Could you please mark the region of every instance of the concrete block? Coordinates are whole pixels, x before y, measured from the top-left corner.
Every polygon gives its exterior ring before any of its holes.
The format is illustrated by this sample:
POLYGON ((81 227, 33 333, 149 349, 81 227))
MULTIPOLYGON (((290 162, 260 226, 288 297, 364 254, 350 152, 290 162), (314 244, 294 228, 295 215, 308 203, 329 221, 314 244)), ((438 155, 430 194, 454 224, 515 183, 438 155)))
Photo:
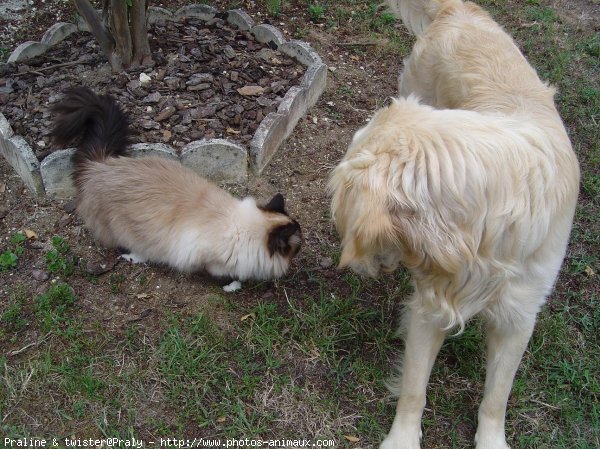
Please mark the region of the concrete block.
POLYGON ((14 135, 14 131, 13 130, 5 116, 1 113, 0 114, 0 138, 4 139, 8 139, 14 135))
POLYGON ((70 35, 78 31, 78 27, 72 23, 60 22, 53 25, 46 31, 41 40, 41 43, 50 46, 52 46, 60 42, 70 35))
POLYGON ((212 19, 218 14, 218 10, 212 6, 201 4, 193 4, 184 6, 175 12, 174 16, 175 20, 182 20, 186 18, 198 18, 202 20, 207 21, 212 19))
POLYGON ((0 152, 22 179, 28 189, 37 195, 43 195, 44 191, 39 162, 36 157, 31 148, 21 136, 15 135, 7 139, 0 138, 0 152))
POLYGON ((269 113, 263 120, 256 131, 250 145, 250 155, 254 171, 259 174, 261 173, 287 136, 289 119, 287 115, 276 113, 269 113))
POLYGON ((50 154, 41 162, 40 169, 41 174, 46 194, 56 198, 67 199, 76 196, 76 190, 72 180, 73 165, 71 159, 76 150, 73 148, 56 151, 50 154))
POLYGON ((276 49, 282 44, 286 41, 284 37, 282 32, 277 28, 271 25, 265 24, 261 24, 256 26, 252 27, 251 32, 258 42, 265 44, 268 44, 271 48, 276 49))
POLYGON ((242 31, 248 31, 256 25, 253 20, 247 13, 240 9, 234 9, 227 11, 227 22, 235 26, 242 31))
POLYGON ((49 46, 40 42, 31 41, 27 41, 19 45, 11 54, 8 59, 7 63, 21 62, 38 56, 46 52, 49 46))
POLYGON ((277 109, 277 113, 278 113, 287 117, 287 125, 285 134, 285 139, 290 135, 298 122, 306 113, 309 107, 307 101, 308 92, 306 88, 296 86, 292 86, 288 91, 277 109))
POLYGON ((170 11, 164 8, 153 6, 149 6, 147 12, 147 24, 150 25, 155 23, 159 21, 171 21, 176 20, 175 15, 170 11))
POLYGON ((297 60, 306 66, 310 66, 316 63, 322 63, 322 59, 307 42, 294 40, 281 44, 278 49, 283 53, 297 60))
POLYGON ((316 63, 309 66, 306 71, 301 82, 300 86, 307 90, 306 103, 306 110, 307 110, 314 106, 325 89, 327 80, 328 69, 326 64, 322 63, 316 63))
POLYGON ((192 169, 202 176, 218 183, 246 183, 248 174, 248 154, 246 149, 241 146, 232 143, 224 139, 210 139, 208 140, 194 141, 184 146, 181 150, 181 155, 180 159, 182 164, 192 169))
POLYGON ((164 157, 170 159, 177 160, 178 158, 176 151, 173 147, 162 143, 137 143, 129 146, 127 150, 127 154, 132 157, 144 157, 153 156, 164 157))

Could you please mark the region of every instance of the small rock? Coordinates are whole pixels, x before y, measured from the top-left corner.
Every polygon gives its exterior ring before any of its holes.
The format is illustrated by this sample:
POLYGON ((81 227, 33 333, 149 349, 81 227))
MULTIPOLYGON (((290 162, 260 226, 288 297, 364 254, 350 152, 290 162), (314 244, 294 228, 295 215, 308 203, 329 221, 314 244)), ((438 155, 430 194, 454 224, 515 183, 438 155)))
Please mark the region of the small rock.
POLYGON ((147 119, 145 120, 141 120, 140 125, 142 128, 147 129, 159 129, 160 127, 159 123, 156 122, 152 120, 147 119))
POLYGON ((32 270, 32 275, 33 279, 40 282, 44 282, 48 280, 50 276, 50 274, 43 270, 36 269, 32 270))
POLYGON ((155 104, 159 102, 162 96, 161 95, 159 92, 153 92, 145 97, 142 101, 145 103, 155 104))
POLYGON ((126 85, 128 88, 132 90, 137 89, 141 86, 141 82, 137 80, 130 80, 126 85))
POLYGON ((319 261, 319 265, 324 269, 330 268, 333 264, 333 261, 331 257, 324 257, 319 261))
POLYGON ((188 131, 189 127, 187 126, 181 125, 177 125, 173 127, 173 132, 174 132, 178 134, 184 134, 188 131))
POLYGON ((164 83, 165 83, 167 87, 171 90, 175 90, 179 88, 181 79, 177 77, 165 77, 164 83))
POLYGON ((216 107, 213 105, 207 105, 202 107, 191 110, 191 117, 194 119, 199 119, 208 117, 213 116, 216 112, 216 107))
POLYGON ((172 106, 168 106, 162 110, 155 118, 156 121, 159 122, 163 121, 169 118, 176 112, 176 108, 172 106))
POLYGON ((208 83, 202 83, 195 85, 191 85, 187 87, 187 90, 192 91, 202 91, 210 88, 212 86, 208 83))
POLYGON ((9 208, 6 206, 1 206, 0 209, 0 219, 2 219, 6 217, 7 216, 9 212, 9 208))
POLYGON ((149 83, 151 80, 151 79, 148 75, 144 73, 140 73, 139 78, 139 80, 142 85, 145 84, 149 83))
POLYGON ((227 59, 233 59, 236 57, 236 53, 234 49, 229 45, 228 45, 223 48, 223 53, 227 59))
POLYGON ((215 80, 214 79, 213 75, 209 73, 197 73, 193 75, 192 75, 190 79, 186 84, 189 85, 193 85, 201 83, 211 83, 215 80))
POLYGON ((72 222, 73 218, 70 214, 66 213, 58 220, 57 225, 58 228, 63 228, 70 224, 72 222))
POLYGON ((116 263, 116 259, 112 258, 114 259, 109 259, 97 261, 88 261, 86 264, 85 271, 90 274, 97 276, 105 273, 113 269, 116 263))
POLYGON ((240 95, 247 96, 259 96, 263 94, 264 90, 264 88, 260 86, 253 85, 249 85, 241 88, 238 88, 237 91, 240 95))
POLYGON ((72 199, 64 204, 63 209, 64 211, 68 213, 72 213, 76 209, 77 205, 77 203, 76 199, 72 199))

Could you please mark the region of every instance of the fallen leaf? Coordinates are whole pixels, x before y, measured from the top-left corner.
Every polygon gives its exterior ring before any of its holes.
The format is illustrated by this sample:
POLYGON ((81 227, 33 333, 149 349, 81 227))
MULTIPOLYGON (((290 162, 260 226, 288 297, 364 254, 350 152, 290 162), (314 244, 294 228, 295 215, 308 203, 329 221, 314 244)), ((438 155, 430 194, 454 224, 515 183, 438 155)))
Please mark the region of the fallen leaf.
POLYGON ((227 131, 228 134, 240 134, 240 131, 238 130, 236 130, 230 127, 228 127, 226 131, 227 131))
POLYGON ((226 421, 226 417, 222 416, 223 417, 218 417, 216 420, 217 423, 222 423, 226 421))
POLYGON ((263 94, 264 90, 264 88, 260 86, 253 85, 249 85, 241 88, 237 89, 237 91, 240 95, 247 96, 258 96, 263 94))
POLYGON ((245 315, 240 318, 240 322, 243 322, 250 318, 254 319, 255 318, 255 314, 254 313, 250 313, 250 314, 245 315))
POLYGON ((344 438, 349 441, 353 443, 355 443, 359 441, 360 439, 357 437, 350 435, 344 435, 344 438))
POLYGON ((28 240, 36 240, 38 237, 37 233, 35 231, 28 229, 24 229, 24 233, 28 240))
POLYGON ((361 59, 358 56, 352 55, 351 54, 350 59, 354 61, 358 61, 361 59))
POLYGON ((588 277, 594 277, 596 274, 594 270, 589 266, 586 266, 585 270, 584 268, 584 271, 588 277))
POLYGON ((151 296, 147 293, 141 293, 137 295, 136 294, 137 299, 144 299, 149 297, 151 296))

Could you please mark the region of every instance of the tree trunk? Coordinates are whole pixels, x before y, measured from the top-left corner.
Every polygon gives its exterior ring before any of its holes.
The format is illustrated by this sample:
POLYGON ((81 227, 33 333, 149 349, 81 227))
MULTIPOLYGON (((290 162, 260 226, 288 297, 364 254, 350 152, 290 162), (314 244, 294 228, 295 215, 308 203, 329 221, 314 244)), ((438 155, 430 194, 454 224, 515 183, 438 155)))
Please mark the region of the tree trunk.
POLYGON ((80 15, 88 25, 90 31, 94 36, 98 42, 102 51, 111 65, 113 72, 122 71, 122 61, 117 50, 115 41, 111 34, 103 25, 101 20, 96 11, 89 2, 88 0, 73 0, 75 6, 80 15))
POLYGON ((146 21, 147 0, 132 0, 132 5, 130 11, 131 34, 133 42, 133 58, 132 63, 135 65, 149 66, 153 61, 152 60, 148 37, 146 21))
POLYGON ((131 65, 133 52, 132 51, 132 40, 130 35, 127 4, 125 0, 111 0, 111 24, 112 32, 116 45, 116 49, 121 58, 122 64, 124 68, 128 68, 131 65))
POLYGON ((153 64, 148 38, 146 20, 146 13, 148 0, 131 0, 131 7, 128 8, 126 0, 102 0, 104 21, 99 15, 88 0, 73 0, 76 9, 88 25, 90 30, 100 45, 102 51, 111 65, 113 72, 119 72, 131 66, 146 66, 153 64), (109 21, 105 19, 110 4, 109 21))

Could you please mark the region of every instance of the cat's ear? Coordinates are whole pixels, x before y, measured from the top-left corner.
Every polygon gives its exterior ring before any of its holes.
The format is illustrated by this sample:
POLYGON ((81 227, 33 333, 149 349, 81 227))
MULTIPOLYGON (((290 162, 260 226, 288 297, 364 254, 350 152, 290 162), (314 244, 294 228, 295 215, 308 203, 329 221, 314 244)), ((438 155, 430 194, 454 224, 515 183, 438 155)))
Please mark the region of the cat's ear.
POLYGON ((277 193, 263 208, 265 210, 285 214, 287 215, 287 212, 285 210, 285 204, 283 196, 281 193, 277 193))
POLYGON ((302 242, 302 235, 300 226, 295 220, 285 225, 278 226, 271 230, 268 236, 268 249, 271 256, 277 253, 290 258, 294 257, 300 250, 302 242))

